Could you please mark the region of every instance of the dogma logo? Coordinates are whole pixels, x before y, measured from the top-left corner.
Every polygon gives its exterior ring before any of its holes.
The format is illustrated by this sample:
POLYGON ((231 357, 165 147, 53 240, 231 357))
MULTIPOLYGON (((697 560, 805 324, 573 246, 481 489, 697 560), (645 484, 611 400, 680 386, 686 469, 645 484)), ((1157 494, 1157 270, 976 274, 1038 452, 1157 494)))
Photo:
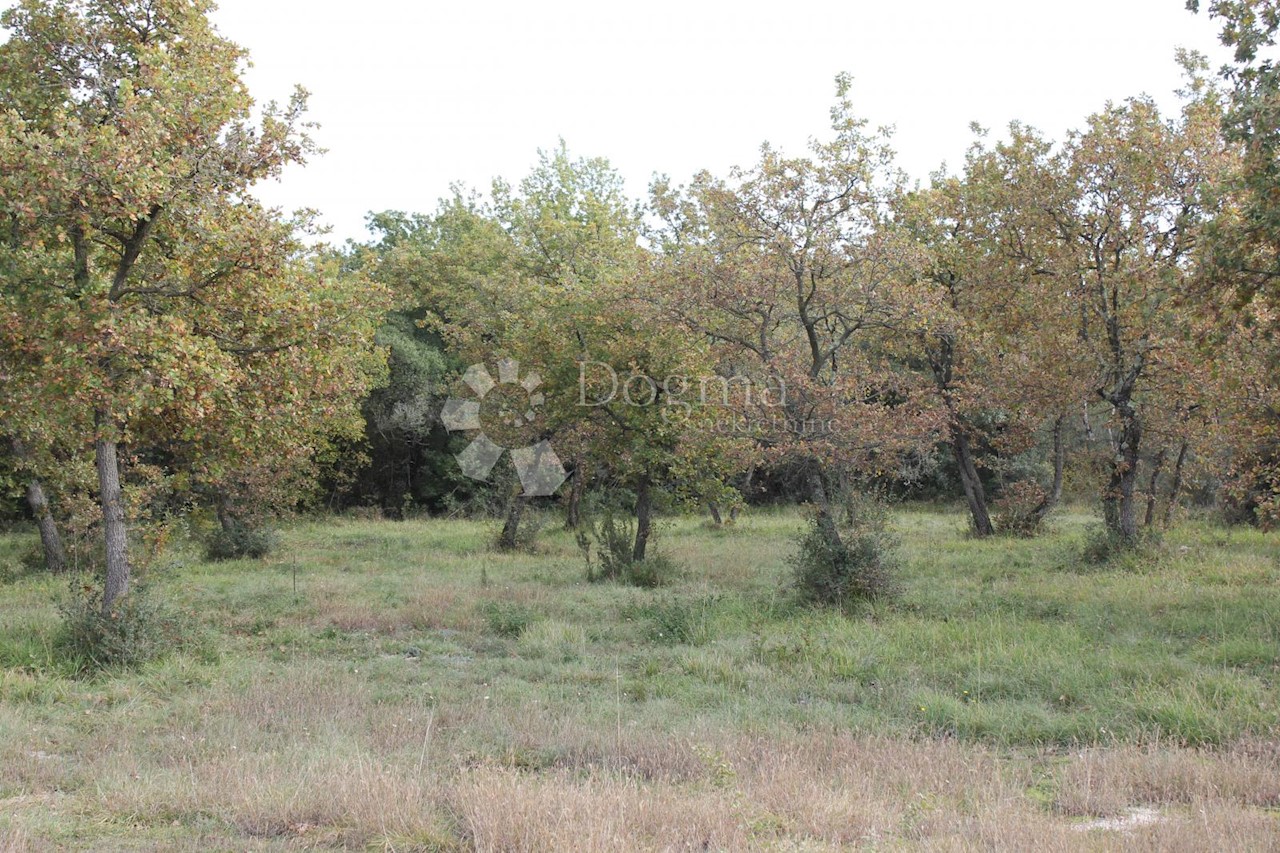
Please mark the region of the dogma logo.
MULTIPOLYGON (((537 409, 545 403, 545 396, 537 390, 543 383, 538 373, 530 372, 521 380, 519 361, 509 360, 499 361, 497 382, 484 364, 474 364, 462 375, 463 382, 476 394, 474 399, 448 398, 440 416, 447 431, 479 432, 466 449, 456 455, 462 471, 468 478, 485 481, 508 448, 492 440, 488 433, 517 435, 531 428, 537 418, 537 409)), ((548 441, 544 440, 510 451, 525 496, 535 497, 553 495, 567 478, 567 473, 548 441)))

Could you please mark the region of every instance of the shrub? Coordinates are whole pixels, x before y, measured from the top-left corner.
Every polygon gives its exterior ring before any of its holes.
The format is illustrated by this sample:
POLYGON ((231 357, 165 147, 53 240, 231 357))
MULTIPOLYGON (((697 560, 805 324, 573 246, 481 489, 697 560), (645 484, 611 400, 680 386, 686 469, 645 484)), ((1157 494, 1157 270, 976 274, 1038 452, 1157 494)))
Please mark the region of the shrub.
POLYGON ((579 545, 587 556, 588 581, 620 580, 627 574, 633 562, 634 523, 628 517, 620 517, 611 511, 606 511, 600 521, 589 523, 589 528, 595 539, 598 566, 594 570, 590 560, 590 545, 584 543, 584 537, 580 534, 579 545))
POLYGON ((1146 546, 1158 545, 1160 537, 1152 531, 1144 532, 1138 542, 1130 540, 1111 531, 1103 525, 1097 525, 1088 531, 1081 555, 1081 562, 1089 566, 1097 566, 1108 565, 1114 568, 1139 568, 1143 561, 1143 555, 1149 553, 1146 546))
POLYGON ((797 538, 797 551, 790 560, 793 587, 803 601, 847 610, 859 602, 873 601, 893 595, 896 590, 894 579, 898 564, 894 554, 897 542, 887 531, 887 514, 879 504, 866 500, 855 501, 842 515, 842 523, 828 522, 838 535, 833 538, 817 514, 811 517, 806 528, 797 538))
POLYGON ((588 582, 612 581, 643 588, 653 588, 667 584, 679 570, 679 565, 661 554, 651 554, 641 561, 633 560, 634 522, 628 515, 621 517, 607 508, 600 520, 587 522, 577 534, 577 542, 584 559, 588 582), (595 547, 595 557, 591 554, 595 547))
POLYGON ((277 537, 274 531, 261 527, 256 527, 239 520, 233 520, 229 524, 216 528, 205 540, 205 557, 212 561, 220 561, 242 559, 260 559, 270 554, 277 544, 277 537))
POLYGON ((663 554, 651 554, 641 561, 630 562, 620 579, 624 583, 631 586, 648 589, 653 589, 670 584, 680 572, 680 565, 663 554))
POLYGON ((104 612, 101 605, 103 590, 96 581, 81 577, 72 580, 67 594, 58 605, 63 621, 54 645, 58 656, 71 664, 79 671, 134 668, 159 657, 164 653, 187 645, 190 635, 183 618, 154 601, 146 585, 136 583, 130 593, 117 600, 109 612, 104 612))
POLYGON ((482 611, 488 624, 490 632, 499 636, 509 638, 519 637, 526 629, 536 621, 536 614, 529 608, 517 602, 491 600, 483 604, 482 611))
POLYGON ((1006 485, 1000 498, 994 503, 997 530, 1015 536, 1030 538, 1035 536, 1042 531, 1045 516, 1042 510, 1047 496, 1043 488, 1032 480, 1021 480, 1006 485))

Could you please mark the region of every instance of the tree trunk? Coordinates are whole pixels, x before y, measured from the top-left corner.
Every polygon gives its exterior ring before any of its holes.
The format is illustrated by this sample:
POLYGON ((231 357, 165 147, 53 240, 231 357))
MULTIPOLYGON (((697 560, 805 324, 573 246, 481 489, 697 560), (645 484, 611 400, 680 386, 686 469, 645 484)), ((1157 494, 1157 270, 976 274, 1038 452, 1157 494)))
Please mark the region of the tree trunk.
POLYGON ((1189 447, 1188 442, 1183 441, 1180 446, 1175 465, 1173 478, 1169 493, 1168 500, 1162 519, 1162 526, 1166 528, 1170 525, 1179 500, 1183 484, 1185 462, 1189 447))
POLYGON ((1065 450, 1064 432, 1066 420, 1066 415, 1060 415, 1055 422, 1053 436, 1054 443, 1053 458, 1053 479, 1048 493, 1035 512, 1036 517, 1042 521, 1057 507, 1061 500, 1064 482, 1065 460, 1066 455, 1065 450))
POLYGON ((1147 501, 1143 524, 1144 528, 1150 529, 1153 525, 1158 497, 1158 482, 1168 455, 1167 448, 1161 448, 1154 461, 1147 489, 1147 501))
POLYGON ((508 500, 505 512, 504 523, 499 540, 499 549, 505 551, 515 550, 518 545, 519 526, 528 502, 528 498, 517 485, 513 490, 508 500))
POLYGON ((66 571, 67 566, 65 553, 56 522, 49 508, 41 481, 33 478, 28 484, 27 499, 37 525, 41 541, 47 569, 52 573, 60 574, 66 571))
MULTIPOLYGON (((65 552, 56 522, 49 507, 42 483, 38 478, 33 476, 28 482, 26 498, 39 532, 46 566, 49 571, 56 574, 64 573, 67 568, 65 552)), ((15 438, 11 442, 12 450, 16 458, 21 462, 28 462, 29 455, 21 441, 15 438)))
POLYGON ((719 505, 714 502, 709 502, 707 506, 711 515, 713 523, 716 527, 723 527, 724 523, 719 505))
MULTIPOLYGON (((103 605, 104 613, 108 613, 116 600, 128 592, 130 580, 130 566, 128 556, 127 533, 120 477, 117 441, 100 434, 95 444, 95 460, 98 478, 100 504, 102 513, 105 546, 106 572, 103 605)), ((106 418, 99 413, 97 420, 100 433, 109 428, 106 418)))
POLYGON ((223 531, 227 533, 232 533, 235 527, 235 519, 229 508, 227 499, 220 494, 215 501, 215 513, 218 521, 223 531))
POLYGON ((816 518, 818 527, 822 536, 833 549, 842 549, 844 545, 835 521, 825 478, 815 462, 813 470, 809 473, 809 482, 811 499, 816 509, 816 518))
POLYGON ((989 512, 984 488, 974 462, 968 438, 961 429, 956 427, 951 445, 959 470, 963 488, 971 516, 975 535, 979 537, 985 537, 993 535, 995 531, 989 512))
POLYGON ((565 530, 579 530, 582 524, 581 511, 581 500, 585 489, 586 471, 580 460, 575 466, 568 496, 565 523, 565 530))
POLYGON ((634 562, 641 562, 646 558, 647 546, 652 531, 652 508, 651 485, 649 477, 645 474, 638 483, 635 510, 637 523, 632 558, 634 562))
POLYGON ((1103 511, 1105 524, 1108 531, 1128 545, 1136 544, 1139 534, 1135 495, 1138 476, 1140 446, 1143 433, 1140 417, 1126 399, 1115 406, 1120 421, 1117 433, 1113 437, 1114 456, 1106 489, 1103 496, 1103 511))

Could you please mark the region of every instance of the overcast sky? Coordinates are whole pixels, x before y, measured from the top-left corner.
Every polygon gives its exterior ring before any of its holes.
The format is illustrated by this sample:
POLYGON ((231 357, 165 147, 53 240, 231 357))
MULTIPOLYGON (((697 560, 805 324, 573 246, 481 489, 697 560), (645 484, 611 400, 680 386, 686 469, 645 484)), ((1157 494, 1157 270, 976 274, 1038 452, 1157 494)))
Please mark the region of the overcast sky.
POLYGON ((632 195, 642 196, 655 171, 683 181, 702 167, 716 171, 752 161, 762 140, 798 152, 810 136, 826 131, 837 71, 854 74, 854 107, 875 124, 894 124, 901 167, 922 180, 944 161, 957 165, 970 141, 970 121, 1001 130, 1015 117, 1058 137, 1108 100, 1146 92, 1171 107, 1180 79, 1174 49, 1183 45, 1221 57, 1212 23, 1183 9, 1183 0, 970 0, 804 2, 778 3, 647 0, 643 2, 439 2, 435 0, 366 0, 360 3, 305 0, 222 0, 215 18, 223 34, 251 50, 250 88, 259 100, 285 99, 296 82, 312 90, 312 111, 326 155, 260 191, 265 201, 285 208, 314 207, 334 229, 333 239, 365 238, 364 217, 370 210, 430 211, 455 180, 486 189, 495 175, 517 180, 562 136, 574 154, 608 157, 627 179, 632 195))

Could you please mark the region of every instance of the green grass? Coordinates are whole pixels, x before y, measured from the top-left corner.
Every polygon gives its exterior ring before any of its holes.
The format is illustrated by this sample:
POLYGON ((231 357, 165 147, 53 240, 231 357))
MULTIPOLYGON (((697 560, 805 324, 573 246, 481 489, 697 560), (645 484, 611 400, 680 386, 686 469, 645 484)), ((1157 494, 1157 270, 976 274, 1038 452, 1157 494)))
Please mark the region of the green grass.
MULTIPOLYGON (((1280 663, 1280 564, 1263 534, 1192 523, 1170 534, 1136 565, 1092 567, 1077 559, 1087 516, 1067 516, 1053 535, 1039 540, 967 539, 957 516, 906 510, 895 518, 905 557, 901 597, 850 617, 795 605, 784 591, 789 538, 799 523, 789 513, 755 515, 731 530, 712 531, 693 520, 668 521, 660 547, 684 568, 679 583, 657 591, 587 584, 569 535, 547 534, 537 555, 491 553, 487 526, 471 522, 433 521, 400 524, 331 520, 290 529, 276 558, 261 562, 204 563, 183 552, 150 574, 158 595, 190 611, 219 637, 209 678, 268 660, 369 661, 368 677, 392 692, 411 689, 425 662, 466 659, 467 667, 440 669, 442 691, 493 683, 515 700, 562 701, 567 685, 590 706, 612 706, 620 679, 630 715, 655 723, 671 714, 721 714, 745 726, 828 725, 889 734, 945 734, 1011 745, 1063 745, 1163 739, 1200 745, 1271 732, 1280 722, 1276 684, 1280 663)), ((0 589, 0 667, 37 677, 46 688, 89 694, 102 685, 148 678, 173 662, 113 681, 70 682, 54 656, 56 579, 27 576, 0 589)), ((7 538, 1 560, 18 551, 17 537, 7 538)))
MULTIPOLYGON (((901 597, 847 616, 798 606, 785 591, 786 559, 801 519, 792 513, 751 513, 731 529, 711 530, 695 519, 669 519, 660 527, 659 550, 683 568, 677 581, 654 591, 588 582, 571 535, 548 530, 534 555, 491 552, 492 527, 467 521, 381 522, 327 519, 288 528, 276 555, 262 562, 205 563, 194 546, 166 555, 148 575, 154 591, 203 627, 200 652, 177 652, 134 672, 78 677, 55 655, 57 579, 14 572, 0 588, 0 758, 61 755, 0 776, 0 800, 30 793, 49 774, 59 790, 92 794, 58 824, 27 829, 56 844, 106 821, 108 836, 137 822, 160 844, 170 824, 220 832, 217 814, 168 805, 155 814, 119 815, 102 792, 104 769, 78 757, 104 750, 162 774, 182 770, 159 756, 188 754, 191 737, 233 741, 238 754, 256 754, 330 735, 327 755, 376 756, 395 740, 388 718, 433 715, 453 762, 490 762, 533 770, 565 766, 582 747, 566 726, 605 740, 653 740, 708 730, 775 737, 834 732, 912 740, 948 737, 1027 755, 1052 754, 1057 748, 1130 744, 1222 745, 1271 736, 1280 728, 1280 567, 1274 543, 1258 532, 1193 522, 1169 533, 1144 556, 1111 566, 1086 566, 1078 560, 1091 518, 1079 513, 1061 516, 1051 534, 1036 540, 968 538, 961 515, 909 508, 893 516, 903 555, 901 597), (340 705, 332 715, 297 712, 271 730, 272 684, 340 705), (266 732, 244 728, 240 701, 267 722, 266 732)), ((0 537, 0 572, 31 544, 27 536, 0 537)))

